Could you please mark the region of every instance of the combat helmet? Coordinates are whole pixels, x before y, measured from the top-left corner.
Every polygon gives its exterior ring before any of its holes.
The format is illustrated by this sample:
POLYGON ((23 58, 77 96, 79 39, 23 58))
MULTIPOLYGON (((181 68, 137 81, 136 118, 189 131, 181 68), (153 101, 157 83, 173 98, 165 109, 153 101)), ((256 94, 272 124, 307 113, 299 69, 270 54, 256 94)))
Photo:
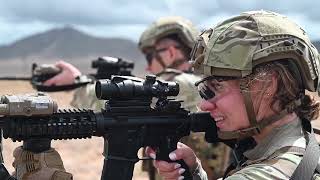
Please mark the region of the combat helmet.
POLYGON ((164 37, 171 35, 177 35, 180 40, 191 49, 192 49, 196 40, 197 35, 199 35, 198 31, 190 21, 186 19, 179 16, 170 16, 168 17, 164 17, 160 18, 149 26, 142 34, 139 40, 139 44, 138 45, 141 51, 143 51, 147 48, 149 47, 153 47, 158 40, 164 37))
POLYGON ((319 56, 318 52, 311 42, 303 29, 283 15, 267 11, 252 11, 243 13, 238 16, 232 17, 205 31, 200 35, 191 56, 195 73, 204 75, 205 77, 202 81, 211 76, 240 78, 240 88, 241 92, 244 96, 245 103, 250 123, 250 127, 236 131, 224 132, 219 132, 219 137, 223 139, 230 139, 253 135, 259 133, 261 129, 279 119, 281 115, 285 115, 287 111, 281 111, 279 116, 267 118, 257 123, 254 112, 251 97, 245 89, 248 88, 248 84, 242 84, 241 79, 251 74, 254 68, 260 64, 275 61, 288 61, 299 75, 302 90, 306 89, 313 92, 319 90, 318 80, 319 72, 319 56))

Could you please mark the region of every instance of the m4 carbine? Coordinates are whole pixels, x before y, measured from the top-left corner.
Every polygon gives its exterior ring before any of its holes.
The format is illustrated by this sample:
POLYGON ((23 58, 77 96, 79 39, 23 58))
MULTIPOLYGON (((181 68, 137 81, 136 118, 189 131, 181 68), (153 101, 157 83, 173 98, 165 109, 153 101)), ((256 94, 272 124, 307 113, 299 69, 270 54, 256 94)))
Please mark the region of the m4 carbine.
POLYGON ((118 58, 106 56, 102 57, 100 57, 97 59, 92 61, 91 66, 93 68, 97 69, 96 74, 91 74, 96 80, 103 79, 111 79, 112 74, 113 75, 128 76, 132 76, 132 71, 134 67, 134 63, 132 61, 121 59, 123 58, 118 58))
POLYGON ((51 64, 46 64, 38 65, 34 62, 32 65, 31 77, 24 77, 10 76, 0 77, 0 80, 19 80, 30 81, 34 89, 45 92, 50 92, 71 90, 88 84, 100 79, 110 79, 112 75, 116 75, 131 76, 134 65, 132 61, 121 59, 123 58, 116 58, 112 57, 104 56, 92 61, 91 66, 92 68, 97 69, 95 74, 83 75, 76 78, 74 83, 69 85, 60 85, 48 86, 42 85, 45 81, 59 74, 62 70, 51 64))
MULTIPOLYGON (((7 109, 2 111, 4 115, 0 119, 0 127, 3 129, 3 138, 10 138, 14 141, 41 141, 45 142, 52 139, 68 139, 89 138, 93 136, 103 137, 108 143, 107 153, 105 156, 104 165, 101 179, 106 180, 114 179, 121 180, 128 180, 132 178, 135 163, 140 160, 137 155, 138 151, 141 147, 151 146, 157 151, 157 159, 165 160, 170 162, 169 153, 176 149, 179 139, 190 134, 191 131, 196 132, 216 133, 215 124, 208 113, 190 113, 181 107, 181 102, 173 99, 169 99, 168 96, 176 96, 179 91, 179 87, 177 83, 157 80, 155 76, 147 76, 145 80, 126 76, 115 76, 110 80, 99 80, 96 84, 96 94, 98 98, 107 100, 105 108, 98 112, 87 109, 61 109, 55 112, 54 105, 50 105, 49 101, 39 101, 34 97, 33 107, 40 107, 47 113, 42 113, 35 108, 31 108, 25 107, 26 103, 21 98, 20 103, 22 109, 30 109, 27 114, 22 113, 26 110, 18 110, 11 113, 10 109, 14 98, 2 97, 3 107, 7 109), (153 108, 151 106, 152 102, 156 98, 157 100, 153 108)), ((188 170, 187 165, 182 161, 178 161, 186 170, 184 174, 185 179, 192 179, 192 175, 188 170)), ((40 148, 47 149, 43 147, 24 146, 29 150, 36 151, 40 148)), ((50 144, 47 144, 48 148, 50 148, 50 144)))

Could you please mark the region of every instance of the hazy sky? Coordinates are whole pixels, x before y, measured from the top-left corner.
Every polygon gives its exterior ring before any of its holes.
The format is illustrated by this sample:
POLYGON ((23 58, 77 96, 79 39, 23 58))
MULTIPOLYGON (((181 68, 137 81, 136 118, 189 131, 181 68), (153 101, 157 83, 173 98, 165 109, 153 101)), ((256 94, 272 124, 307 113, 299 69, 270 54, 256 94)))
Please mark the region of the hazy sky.
POLYGON ((140 35, 149 23, 162 16, 175 15, 183 16, 193 21, 196 26, 200 28, 204 28, 213 25, 227 17, 238 14, 244 11, 265 9, 263 10, 270 10, 287 15, 294 20, 304 28, 310 36, 312 40, 316 40, 320 39, 320 15, 318 8, 320 5, 320 1, 314 0, 158 0, 160 1, 152 0, 89 0, 27 0, 23 1, 19 0, 0 0, 0 45, 4 44, 8 44, 25 36, 44 31, 54 27, 61 27, 67 25, 71 25, 81 30, 93 35, 107 37, 122 37, 131 39, 137 41, 140 35))

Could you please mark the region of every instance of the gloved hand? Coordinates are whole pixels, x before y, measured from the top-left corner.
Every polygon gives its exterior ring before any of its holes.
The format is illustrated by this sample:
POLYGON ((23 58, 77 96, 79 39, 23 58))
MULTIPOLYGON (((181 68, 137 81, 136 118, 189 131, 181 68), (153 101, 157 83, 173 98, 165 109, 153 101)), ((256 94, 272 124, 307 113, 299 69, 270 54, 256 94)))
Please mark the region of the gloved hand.
POLYGON ((23 150, 22 147, 17 147, 14 151, 13 155, 14 159, 13 166, 15 169, 13 176, 19 180, 72 180, 73 178, 72 174, 65 171, 62 160, 59 154, 56 150, 52 148, 46 151, 40 153, 36 153, 29 151, 23 150))

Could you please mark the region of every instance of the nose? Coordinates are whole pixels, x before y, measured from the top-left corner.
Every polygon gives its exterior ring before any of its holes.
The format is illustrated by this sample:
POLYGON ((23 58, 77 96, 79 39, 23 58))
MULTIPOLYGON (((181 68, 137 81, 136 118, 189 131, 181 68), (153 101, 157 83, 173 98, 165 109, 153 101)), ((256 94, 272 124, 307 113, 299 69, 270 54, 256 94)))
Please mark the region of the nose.
POLYGON ((206 100, 202 100, 199 105, 199 108, 203 111, 210 111, 215 109, 216 108, 216 104, 213 102, 208 101, 206 100))

